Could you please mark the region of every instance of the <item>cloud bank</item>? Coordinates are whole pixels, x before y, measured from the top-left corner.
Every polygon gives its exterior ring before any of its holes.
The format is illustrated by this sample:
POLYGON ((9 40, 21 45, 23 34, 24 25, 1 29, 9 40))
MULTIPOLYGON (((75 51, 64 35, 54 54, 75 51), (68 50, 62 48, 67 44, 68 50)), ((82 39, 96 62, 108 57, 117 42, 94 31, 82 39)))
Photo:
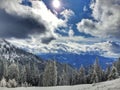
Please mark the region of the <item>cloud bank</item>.
POLYGON ((50 41, 58 36, 55 32, 56 29, 60 27, 64 27, 67 26, 66 23, 66 21, 59 18, 49 10, 43 2, 44 1, 35 0, 37 1, 31 1, 32 5, 32 7, 26 6, 21 4, 22 0, 0 0, 0 37, 3 38, 16 38, 21 39, 25 38, 30 39, 36 37, 42 42, 46 43, 50 41))
POLYGON ((77 28, 79 31, 80 32, 81 32, 92 35, 92 36, 99 37, 108 38, 112 39, 110 38, 119 39, 120 37, 120 12, 119 14, 120 6, 120 0, 93 0, 90 7, 92 9, 92 13, 93 19, 83 19, 77 24, 77 28))
POLYGON ((40 42, 33 40, 35 42, 31 42, 22 40, 17 41, 13 40, 9 40, 15 45, 18 45, 19 43, 19 47, 25 49, 26 49, 30 52, 37 54, 41 54, 54 53, 65 53, 82 54, 88 54, 93 55, 93 54, 102 56, 107 57, 118 58, 120 54, 120 49, 119 51, 120 45, 120 41, 119 43, 111 41, 103 41, 99 39, 90 38, 76 37, 75 36, 71 38, 67 37, 62 37, 58 39, 50 41, 52 42, 48 44, 48 45, 40 43, 40 42), (28 44, 29 42, 29 46, 28 44), (34 44, 35 43, 37 44, 34 44))

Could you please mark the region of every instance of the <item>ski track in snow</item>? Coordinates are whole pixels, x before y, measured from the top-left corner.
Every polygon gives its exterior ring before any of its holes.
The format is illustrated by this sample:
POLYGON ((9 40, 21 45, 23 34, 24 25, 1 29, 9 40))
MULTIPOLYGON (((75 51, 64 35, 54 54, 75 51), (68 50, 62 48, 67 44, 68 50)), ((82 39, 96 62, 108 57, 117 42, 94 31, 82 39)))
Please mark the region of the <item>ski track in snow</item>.
POLYGON ((120 90, 120 79, 116 79, 116 80, 109 81, 93 84, 85 84, 81 85, 69 86, 63 86, 49 87, 27 87, 13 88, 2 88, 4 87, 0 88, 0 90, 120 90))

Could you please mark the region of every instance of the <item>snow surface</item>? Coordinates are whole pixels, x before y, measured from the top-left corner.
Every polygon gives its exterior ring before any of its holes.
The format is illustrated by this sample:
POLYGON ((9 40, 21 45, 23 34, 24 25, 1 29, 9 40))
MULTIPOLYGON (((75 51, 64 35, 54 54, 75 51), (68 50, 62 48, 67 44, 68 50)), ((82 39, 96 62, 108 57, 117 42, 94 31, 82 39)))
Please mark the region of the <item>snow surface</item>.
POLYGON ((1 87, 0 90, 120 90, 120 79, 116 79, 116 80, 109 81, 93 84, 85 84, 81 85, 69 86, 63 86, 49 87, 30 87, 24 88, 26 87, 14 88, 5 88, 1 87))

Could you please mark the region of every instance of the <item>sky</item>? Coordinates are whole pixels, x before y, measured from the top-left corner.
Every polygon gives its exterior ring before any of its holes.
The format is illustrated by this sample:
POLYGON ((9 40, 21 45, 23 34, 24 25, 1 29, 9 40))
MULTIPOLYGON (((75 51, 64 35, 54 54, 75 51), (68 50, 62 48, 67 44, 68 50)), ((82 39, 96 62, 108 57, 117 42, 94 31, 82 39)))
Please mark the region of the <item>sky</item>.
POLYGON ((120 0, 0 0, 0 38, 3 38, 7 40, 18 47, 22 48, 26 50, 35 54, 60 53, 68 53, 81 54, 86 53, 100 55, 100 56, 116 58, 120 57, 120 12, 119 14, 120 6, 120 0))

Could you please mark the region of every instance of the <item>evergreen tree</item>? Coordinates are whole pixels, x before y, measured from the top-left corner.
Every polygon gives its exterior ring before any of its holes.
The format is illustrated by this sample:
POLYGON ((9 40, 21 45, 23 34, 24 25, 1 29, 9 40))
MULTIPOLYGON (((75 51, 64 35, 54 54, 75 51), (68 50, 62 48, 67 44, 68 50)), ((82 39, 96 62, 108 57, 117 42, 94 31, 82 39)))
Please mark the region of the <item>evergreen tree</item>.
POLYGON ((57 74, 58 74, 57 70, 56 61, 53 61, 53 75, 54 79, 53 80, 54 84, 52 85, 56 86, 57 84, 57 77, 58 79, 57 74))
POLYGON ((109 64, 106 69, 105 76, 105 80, 108 80, 109 76, 111 72, 111 66, 109 64))
POLYGON ((25 83, 27 78, 26 73, 27 73, 26 70, 25 66, 22 66, 20 72, 20 84, 24 84, 25 83))
POLYGON ((91 79, 91 83, 99 82, 102 81, 102 70, 99 64, 99 61, 97 57, 93 66, 93 73, 91 79))
POLYGON ((8 76, 8 65, 7 61, 4 61, 4 66, 3 69, 4 67, 3 73, 3 75, 6 79, 8 76))
POLYGON ((15 79, 9 79, 8 84, 7 82, 7 87, 12 88, 13 87, 17 87, 17 83, 15 79))
MULTIPOLYGON (((62 85, 70 85, 71 83, 71 78, 73 77, 74 73, 72 76, 72 77, 70 75, 69 70, 68 72, 69 67, 68 64, 64 64, 64 67, 61 74, 59 78, 60 78, 60 80, 59 84, 62 85)), ((71 71, 71 73, 72 73, 72 72, 71 71)))
POLYGON ((120 59, 119 57, 118 61, 115 62, 115 66, 117 69, 119 75, 120 77, 120 59))
POLYGON ((32 71, 31 75, 32 73, 32 85, 34 86, 38 86, 39 81, 40 79, 40 75, 39 71, 38 66, 34 63, 32 67, 31 73, 32 71))
POLYGON ((28 64, 25 65, 26 77, 26 82, 30 84, 32 83, 31 80, 32 82, 32 78, 31 73, 32 75, 31 70, 31 65, 29 61, 28 64))
POLYGON ((78 75, 78 71, 76 69, 73 73, 72 71, 72 75, 70 79, 70 85, 74 85, 78 83, 77 82, 79 79, 78 75))
POLYGON ((0 86, 2 87, 6 87, 7 85, 6 78, 5 80, 4 76, 0 82, 0 86))
POLYGON ((79 84, 83 84, 86 83, 86 78, 85 69, 82 64, 79 71, 79 76, 78 74, 79 78, 79 84))
POLYGON ((94 69, 94 71, 91 78, 91 83, 98 83, 99 82, 99 78, 97 73, 94 69))
POLYGON ((2 79, 4 71, 4 65, 3 60, 0 59, 0 81, 2 79))
POLYGON ((56 86, 57 84, 57 71, 56 62, 54 61, 48 61, 48 63, 46 65, 43 76, 43 85, 46 86, 56 86))
POLYGON ((64 69, 63 69, 62 73, 60 77, 60 80, 59 85, 69 85, 69 81, 68 76, 64 69))
POLYGON ((92 83, 91 78, 93 75, 93 65, 91 65, 86 69, 88 69, 86 73, 88 73, 86 75, 87 83, 92 83))
POLYGON ((109 76, 108 77, 109 81, 110 80, 118 78, 119 75, 116 67, 113 65, 109 76))
POLYGON ((13 79, 18 80, 19 78, 19 69, 17 65, 18 64, 12 63, 8 68, 8 77, 9 79, 13 79))

